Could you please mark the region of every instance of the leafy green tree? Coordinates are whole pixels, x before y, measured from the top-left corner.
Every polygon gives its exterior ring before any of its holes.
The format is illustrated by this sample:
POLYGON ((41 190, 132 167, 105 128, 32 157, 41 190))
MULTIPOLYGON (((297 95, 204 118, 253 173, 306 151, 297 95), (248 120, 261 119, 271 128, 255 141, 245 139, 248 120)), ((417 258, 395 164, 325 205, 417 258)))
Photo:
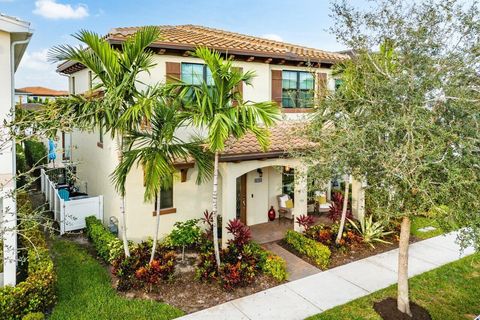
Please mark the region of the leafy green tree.
POLYGON ((480 79, 479 75, 480 13, 477 4, 466 4, 456 0, 432 0, 419 3, 397 0, 372 0, 372 6, 364 11, 355 8, 345 1, 333 3, 334 35, 356 54, 341 66, 343 82, 338 91, 331 95, 320 104, 308 132, 311 140, 319 142, 318 147, 309 151, 306 157, 313 165, 331 167, 335 165, 350 169, 353 176, 366 179, 370 208, 377 218, 401 222, 399 251, 397 308, 402 312, 411 315, 408 285, 408 252, 411 217, 428 212, 435 207, 435 218, 445 230, 463 227, 460 231, 463 246, 474 243, 480 248, 480 121, 480 79))
MULTIPOLYGON (((124 148, 123 135, 126 131, 138 128, 141 124, 141 120, 151 115, 152 105, 147 101, 153 90, 143 92, 138 89, 138 75, 143 72, 147 72, 154 66, 153 53, 147 48, 160 37, 160 30, 156 27, 143 27, 121 44, 120 48, 115 48, 101 36, 93 32, 82 30, 72 36, 88 48, 79 47, 65 44, 54 47, 49 52, 50 60, 57 62, 64 62, 68 61, 80 63, 92 71, 98 83, 93 89, 93 94, 79 95, 66 99, 58 99, 54 102, 58 106, 57 110, 63 110, 65 114, 73 114, 75 120, 71 125, 92 128, 100 126, 113 137, 118 139, 121 155, 124 148)), ((121 194, 122 239, 123 237, 125 255, 130 256, 128 245, 126 228, 125 205, 125 188, 121 194)))
POLYGON ((176 171, 175 164, 181 161, 185 162, 194 160, 198 168, 197 183, 201 183, 206 179, 211 177, 212 164, 210 155, 204 151, 200 140, 195 138, 185 141, 176 136, 176 131, 182 128, 182 124, 188 119, 175 106, 175 100, 165 96, 156 98, 156 103, 153 108, 149 124, 137 130, 128 131, 124 133, 124 139, 126 146, 121 160, 112 175, 116 188, 121 194, 125 194, 125 185, 128 174, 134 165, 140 166, 144 169, 145 185, 144 201, 153 201, 156 197, 156 229, 153 240, 153 244, 150 262, 154 259, 157 244, 160 219, 160 192, 171 187, 173 183, 173 178, 176 171))
POLYGON ((195 244, 200 239, 201 235, 201 231, 198 225, 199 219, 192 219, 182 222, 177 222, 174 224, 174 228, 170 234, 170 238, 171 242, 174 246, 182 246, 182 263, 185 259, 185 247, 191 245, 195 244))
MULTIPOLYGON (((214 156, 213 186, 212 199, 213 230, 217 230, 217 216, 218 170, 219 155, 224 149, 228 138, 239 139, 249 132, 253 133, 262 147, 266 149, 269 143, 268 127, 272 126, 279 117, 280 113, 278 106, 272 102, 256 102, 244 101, 241 93, 237 88, 244 83, 250 86, 255 74, 251 71, 243 73, 239 69, 234 67, 232 59, 224 59, 219 52, 209 50, 208 48, 201 47, 196 49, 193 55, 203 60, 211 72, 213 84, 203 80, 199 86, 181 81, 173 85, 173 90, 178 90, 181 98, 186 103, 184 107, 186 112, 190 118, 193 126, 208 130, 206 147, 214 156)), ((215 256, 218 268, 220 266, 220 258, 217 232, 213 232, 215 256)))

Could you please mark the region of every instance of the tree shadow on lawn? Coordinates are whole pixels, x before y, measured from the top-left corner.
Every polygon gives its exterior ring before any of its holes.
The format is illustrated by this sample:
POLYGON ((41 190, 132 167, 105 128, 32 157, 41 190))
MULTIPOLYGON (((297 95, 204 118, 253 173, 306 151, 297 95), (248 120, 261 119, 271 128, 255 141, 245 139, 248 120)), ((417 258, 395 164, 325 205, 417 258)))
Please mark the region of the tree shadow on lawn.
POLYGON ((58 302, 49 319, 166 319, 172 319, 183 315, 182 311, 169 305, 155 301, 130 299, 120 297, 111 286, 111 279, 107 270, 82 247, 70 241, 64 240, 54 240, 52 246, 55 265, 58 279, 57 288, 58 302))

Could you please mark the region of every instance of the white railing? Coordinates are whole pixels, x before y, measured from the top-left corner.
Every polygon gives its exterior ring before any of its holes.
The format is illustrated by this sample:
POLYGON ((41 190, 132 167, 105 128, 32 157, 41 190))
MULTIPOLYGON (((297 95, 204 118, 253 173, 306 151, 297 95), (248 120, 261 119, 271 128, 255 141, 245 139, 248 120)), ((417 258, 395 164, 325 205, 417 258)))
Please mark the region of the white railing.
POLYGON ((103 196, 88 197, 84 197, 76 199, 63 200, 59 195, 56 183, 52 182, 44 169, 41 169, 41 191, 45 196, 50 211, 54 212, 54 220, 58 222, 60 226, 60 234, 62 235, 66 232, 85 228, 85 217, 92 215, 103 221, 103 196))

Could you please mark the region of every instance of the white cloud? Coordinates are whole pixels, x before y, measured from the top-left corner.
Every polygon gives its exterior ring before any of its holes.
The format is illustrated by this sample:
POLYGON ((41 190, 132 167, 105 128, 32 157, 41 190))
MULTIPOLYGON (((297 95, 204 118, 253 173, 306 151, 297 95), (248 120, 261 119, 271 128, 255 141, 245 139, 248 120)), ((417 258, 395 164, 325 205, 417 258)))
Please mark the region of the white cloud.
POLYGON ((59 90, 63 90, 67 88, 68 82, 66 78, 56 73, 56 65, 49 62, 47 57, 48 53, 48 49, 43 49, 36 51, 27 51, 23 57, 16 73, 16 83, 15 87, 18 88, 29 86, 41 86, 59 90))
POLYGON ((283 38, 280 36, 276 34, 265 34, 260 37, 271 40, 283 42, 283 38))
POLYGON ((65 4, 57 3, 56 0, 36 0, 35 3, 35 9, 33 13, 41 16, 48 19, 80 19, 88 16, 89 15, 87 6, 83 4, 78 4, 74 7, 70 4, 65 4))

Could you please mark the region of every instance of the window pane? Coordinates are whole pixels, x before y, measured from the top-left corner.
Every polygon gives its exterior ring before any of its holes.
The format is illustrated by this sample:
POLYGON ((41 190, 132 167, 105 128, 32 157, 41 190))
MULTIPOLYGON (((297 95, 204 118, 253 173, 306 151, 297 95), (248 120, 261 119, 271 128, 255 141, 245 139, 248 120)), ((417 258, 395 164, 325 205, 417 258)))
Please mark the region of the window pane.
POLYGON ((206 75, 207 85, 209 86, 214 85, 214 82, 212 76, 211 70, 207 67, 205 67, 206 71, 206 75))
POLYGON ((297 87, 297 72, 291 71, 283 71, 282 74, 282 88, 285 89, 296 89, 297 87))
POLYGON ((282 93, 282 104, 283 108, 295 108, 296 90, 283 90, 282 93))
POLYGON ((312 74, 308 72, 300 72, 299 75, 300 81, 299 85, 299 89, 308 89, 313 90, 314 86, 314 78, 312 74))
POLYGON ((300 91, 299 92, 299 96, 297 104, 298 104, 300 108, 308 108, 313 106, 313 104, 314 94, 312 90, 302 90, 300 91))
POLYGON ((203 72, 204 68, 202 64, 198 64, 182 63, 181 68, 181 80, 189 84, 193 84, 198 85, 202 83, 203 79, 203 72))
POLYGON ((160 199, 161 200, 160 207, 162 209, 168 208, 172 208, 173 206, 173 188, 171 188, 167 190, 166 189, 162 189, 160 193, 161 196, 160 199))

